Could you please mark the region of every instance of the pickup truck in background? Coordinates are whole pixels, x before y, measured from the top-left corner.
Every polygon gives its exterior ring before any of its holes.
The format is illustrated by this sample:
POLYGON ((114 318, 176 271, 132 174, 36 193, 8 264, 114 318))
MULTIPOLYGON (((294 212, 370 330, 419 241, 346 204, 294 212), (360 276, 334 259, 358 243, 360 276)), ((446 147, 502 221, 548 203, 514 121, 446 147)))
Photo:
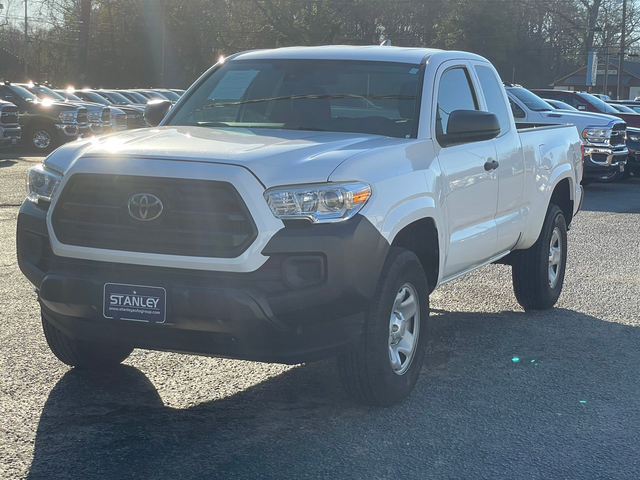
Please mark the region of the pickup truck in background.
POLYGON ((559 111, 553 108, 536 94, 520 86, 504 84, 517 126, 524 127, 530 127, 550 125, 574 124, 584 146, 584 167, 582 184, 587 185, 598 179, 607 178, 620 175, 625 170, 629 151, 626 145, 626 122, 615 116, 590 112, 574 111, 559 111))
POLYGON ((0 99, 0 147, 14 146, 21 137, 21 128, 19 122, 18 108, 12 103, 4 101, 0 99))
POLYGON ((269 362, 300 363, 337 355, 343 386, 358 402, 387 406, 403 400, 413 389, 421 369, 428 339, 429 295, 436 287, 492 262, 511 264, 515 296, 525 310, 552 308, 562 291, 567 255, 567 229, 582 203, 582 160, 580 139, 573 125, 517 130, 499 74, 485 58, 469 53, 418 48, 329 46, 287 48, 238 53, 213 66, 174 104, 165 100, 147 105, 146 118, 155 128, 131 131, 65 145, 28 172, 29 193, 18 217, 17 251, 20 268, 38 291, 44 334, 52 351, 63 363, 82 368, 105 368, 120 363, 135 347, 269 362))
POLYGON ((41 153, 48 153, 64 142, 74 140, 89 132, 89 127, 87 118, 88 113, 86 108, 52 101, 40 101, 37 96, 20 86, 8 82, 0 83, 0 99, 13 103, 18 107, 20 125, 22 129, 22 140, 30 148, 41 153))

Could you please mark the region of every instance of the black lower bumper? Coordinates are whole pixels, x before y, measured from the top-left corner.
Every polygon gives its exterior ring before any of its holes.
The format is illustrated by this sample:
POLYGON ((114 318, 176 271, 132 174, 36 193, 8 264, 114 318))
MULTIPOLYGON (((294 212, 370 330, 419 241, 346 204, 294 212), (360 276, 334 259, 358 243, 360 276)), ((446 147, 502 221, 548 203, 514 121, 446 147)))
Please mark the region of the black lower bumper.
POLYGON ((269 261, 252 273, 225 273, 107 263, 59 257, 50 249, 45 221, 46 210, 27 201, 19 212, 17 237, 18 259, 21 270, 37 288, 44 316, 71 338, 153 349, 272 362, 293 363, 315 360, 344 352, 357 344, 366 312, 371 302, 389 245, 365 217, 357 216, 342 224, 292 226, 283 229, 274 236, 262 252, 269 261), (166 320, 163 324, 145 323, 105 318, 103 314, 104 287, 106 283, 163 287, 167 292, 166 320))
POLYGON ((593 154, 591 155, 585 155, 584 160, 583 179, 595 179, 603 177, 626 168, 627 159, 627 155, 615 156, 610 164, 606 164, 607 155, 601 154, 593 154))
POLYGON ((627 167, 630 172, 634 175, 640 175, 640 150, 636 150, 632 151, 630 149, 630 153, 628 157, 627 163, 627 167))

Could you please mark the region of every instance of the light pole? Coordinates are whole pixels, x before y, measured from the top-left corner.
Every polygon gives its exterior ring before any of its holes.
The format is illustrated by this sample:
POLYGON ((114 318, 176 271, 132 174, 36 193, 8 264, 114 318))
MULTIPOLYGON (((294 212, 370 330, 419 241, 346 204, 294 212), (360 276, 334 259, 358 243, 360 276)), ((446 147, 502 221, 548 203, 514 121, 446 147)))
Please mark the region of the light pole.
POLYGON ((626 0, 622 0, 622 23, 621 28, 620 51, 620 56, 618 70, 617 100, 623 99, 622 91, 623 87, 623 80, 622 80, 624 69, 624 55, 626 36, 626 0))
POLYGON ((24 69, 25 81, 29 80, 28 79, 28 30, 27 32, 28 23, 27 8, 28 4, 27 0, 25 0, 25 16, 24 23, 25 21, 24 36, 24 69))

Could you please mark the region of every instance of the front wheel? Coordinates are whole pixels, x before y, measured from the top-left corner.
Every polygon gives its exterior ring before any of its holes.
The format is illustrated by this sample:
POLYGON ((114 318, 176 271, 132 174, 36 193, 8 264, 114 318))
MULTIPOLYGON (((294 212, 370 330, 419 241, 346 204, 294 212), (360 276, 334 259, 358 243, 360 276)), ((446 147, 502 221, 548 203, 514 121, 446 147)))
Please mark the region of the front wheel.
POLYGON ((566 221, 561 209, 557 206, 552 204, 548 209, 540 235, 536 243, 528 249, 513 252, 512 269, 513 286, 516 299, 525 310, 542 310, 552 308, 557 301, 561 292, 565 273, 567 254, 567 228, 566 221))
POLYGON ((81 368, 97 370, 112 368, 116 366, 126 359, 131 353, 133 349, 129 347, 90 342, 72 339, 57 328, 42 315, 42 322, 44 334, 48 344, 51 350, 58 359, 67 365, 81 368))
POLYGON ((47 153, 52 151, 58 146, 59 142, 55 128, 49 125, 43 125, 36 125, 30 128, 26 136, 28 145, 32 150, 43 153, 47 153))
POLYGON ((623 178, 623 173, 618 170, 615 170, 605 175, 598 177, 598 182, 603 183, 611 183, 622 180, 623 178))
POLYGON ((372 304, 367 315, 360 343, 354 351, 338 358, 338 365, 342 382, 347 392, 358 402, 369 405, 388 406, 399 402, 408 396, 416 384, 424 358, 427 334, 426 328, 429 314, 428 287, 425 272, 417 256, 411 251, 394 247, 389 252, 378 283, 372 304))

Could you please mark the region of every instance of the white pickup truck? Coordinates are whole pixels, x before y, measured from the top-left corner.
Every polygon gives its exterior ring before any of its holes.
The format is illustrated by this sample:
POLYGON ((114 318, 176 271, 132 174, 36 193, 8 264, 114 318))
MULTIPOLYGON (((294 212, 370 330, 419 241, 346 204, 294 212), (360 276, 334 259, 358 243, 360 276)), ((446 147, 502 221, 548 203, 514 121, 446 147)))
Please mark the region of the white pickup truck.
POLYGON ((595 180, 619 175, 625 170, 628 156, 630 152, 626 145, 626 134, 627 124, 621 119, 611 115, 582 111, 557 111, 535 94, 519 86, 507 85, 505 87, 515 120, 517 128, 547 125, 560 125, 570 123, 575 125, 584 147, 583 177, 582 184, 587 185, 595 180))
POLYGON ((209 69, 174 106, 161 102, 147 107, 147 119, 158 127, 65 144, 28 173, 29 193, 19 213, 17 238, 19 266, 37 289, 46 338, 54 354, 68 365, 97 369, 122 362, 134 347, 271 362, 298 363, 337 355, 343 384, 358 402, 388 406, 408 396, 418 379, 426 347, 429 294, 440 285, 487 264, 500 261, 512 265, 515 295, 525 310, 552 308, 562 290, 567 252, 567 228, 582 203, 582 155, 579 135, 572 125, 517 131, 501 80, 488 60, 470 53, 412 48, 330 46, 253 51, 235 55, 209 69))

